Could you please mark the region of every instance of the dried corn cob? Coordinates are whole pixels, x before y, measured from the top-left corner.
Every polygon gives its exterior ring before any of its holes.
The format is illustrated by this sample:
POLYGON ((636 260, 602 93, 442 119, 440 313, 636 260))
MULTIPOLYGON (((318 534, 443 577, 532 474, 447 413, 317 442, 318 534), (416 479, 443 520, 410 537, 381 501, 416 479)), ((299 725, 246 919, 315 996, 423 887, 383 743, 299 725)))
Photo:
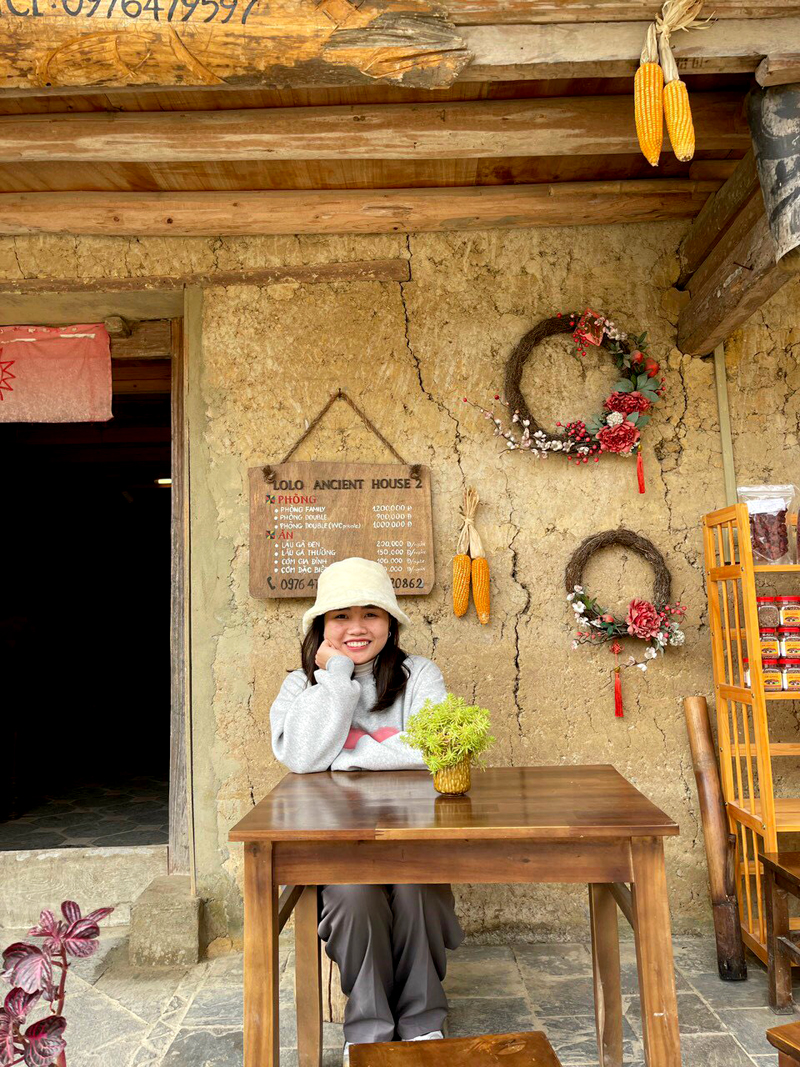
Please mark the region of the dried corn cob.
POLYGON ((471 565, 469 553, 470 529, 477 506, 477 495, 474 490, 467 489, 465 495, 461 513, 463 520, 457 543, 457 553, 453 560, 453 588, 452 592, 454 613, 458 618, 465 614, 469 605, 469 596, 471 565))
POLYGON ((452 593, 454 614, 458 617, 463 616, 467 611, 469 604, 471 561, 468 553, 458 553, 453 560, 453 586, 452 593))
MULTIPOLYGON (((490 614, 489 564, 485 557, 481 540, 474 523, 470 521, 469 528, 469 551, 472 558, 471 572, 472 584, 472 593, 477 615, 480 623, 484 625, 490 621, 490 614)), ((471 499, 465 498, 465 509, 471 507, 470 515, 474 517, 479 501, 477 494, 473 489, 466 492, 471 495, 471 499)))
POLYGON ((695 137, 686 85, 680 79, 670 42, 671 34, 678 30, 687 30, 695 23, 702 6, 702 0, 665 0, 661 16, 656 20, 659 37, 659 52, 664 75, 664 113, 672 149, 679 161, 687 162, 693 158, 695 147, 695 137))
POLYGON ((663 137, 663 72, 659 64, 655 25, 651 24, 648 28, 645 44, 642 51, 634 82, 634 103, 636 131, 642 153, 652 166, 658 166, 663 137))
POLYGON ((472 592, 478 618, 481 624, 487 624, 490 619, 489 565, 487 559, 482 556, 472 558, 472 592))

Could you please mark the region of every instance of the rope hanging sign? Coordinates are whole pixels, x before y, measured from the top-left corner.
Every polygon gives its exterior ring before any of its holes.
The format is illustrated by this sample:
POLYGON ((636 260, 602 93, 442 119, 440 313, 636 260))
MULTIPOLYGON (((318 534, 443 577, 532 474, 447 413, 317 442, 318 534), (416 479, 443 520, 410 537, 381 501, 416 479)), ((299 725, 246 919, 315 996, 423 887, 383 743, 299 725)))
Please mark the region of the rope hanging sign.
POLYGON ((397 595, 424 595, 431 591, 434 581, 434 562, 430 470, 419 464, 409 465, 355 402, 339 388, 318 413, 279 463, 249 469, 250 507, 250 594, 259 598, 314 597, 319 573, 331 563, 354 555, 376 560, 386 567, 397 595), (337 400, 345 401, 397 460, 398 464, 297 461, 290 459, 337 400))

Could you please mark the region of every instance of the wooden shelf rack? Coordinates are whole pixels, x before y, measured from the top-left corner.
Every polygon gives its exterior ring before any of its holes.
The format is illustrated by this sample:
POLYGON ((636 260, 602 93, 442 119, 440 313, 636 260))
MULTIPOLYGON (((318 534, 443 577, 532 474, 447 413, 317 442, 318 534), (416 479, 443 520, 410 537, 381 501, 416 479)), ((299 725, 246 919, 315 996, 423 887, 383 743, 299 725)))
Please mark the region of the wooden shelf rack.
POLYGON ((711 635, 721 778, 730 828, 737 841, 737 888, 743 938, 747 946, 766 963, 766 920, 763 896, 763 868, 757 857, 763 852, 779 852, 778 834, 800 831, 800 798, 775 798, 771 760, 776 757, 800 756, 800 743, 769 742, 768 701, 800 699, 800 693, 764 691, 756 594, 756 574, 800 574, 800 565, 754 565, 747 505, 736 504, 706 515, 703 520, 705 563, 711 635), (749 658, 750 684, 745 683, 743 659, 749 658))

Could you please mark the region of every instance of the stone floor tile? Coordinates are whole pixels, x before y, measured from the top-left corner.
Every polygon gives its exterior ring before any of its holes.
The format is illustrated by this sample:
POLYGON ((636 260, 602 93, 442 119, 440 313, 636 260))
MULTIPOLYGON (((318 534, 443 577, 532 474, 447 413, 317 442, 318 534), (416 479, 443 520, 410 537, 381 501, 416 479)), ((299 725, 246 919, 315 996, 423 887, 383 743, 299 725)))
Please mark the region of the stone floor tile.
MULTIPOLYGON (((699 938, 691 937, 673 938, 673 950, 676 967, 688 976, 696 974, 718 973, 717 962, 716 944, 713 935, 699 938)), ((753 961, 752 957, 748 956, 748 972, 753 961)))
POLYGON ((537 1028, 527 1002, 523 997, 502 999, 484 998, 458 998, 452 997, 449 1001, 448 1027, 450 1037, 460 1037, 478 1035, 488 1033, 507 1033, 537 1028))
POLYGON ((126 961, 117 963, 105 971, 96 982, 93 988, 124 1007, 144 1021, 152 1023, 162 1016, 189 968, 149 969, 135 968, 126 961))
POLYGON ((148 1027, 144 1021, 119 1004, 109 1000, 97 992, 95 987, 83 984, 80 993, 69 995, 65 1003, 67 1054, 68 1063, 79 1064, 83 1067, 109 1067, 113 1064, 124 1064, 131 1058, 142 1043, 148 1027), (105 1054, 105 1050, 113 1048, 114 1052, 105 1054))
POLYGON ((163 1057, 163 1067, 213 1067, 242 1067, 243 1059, 243 1030, 223 1030, 193 1029, 179 1031, 163 1057))
POLYGON ((701 995, 713 1009, 725 1008, 764 1007, 768 1005, 768 994, 766 972, 756 966, 748 966, 748 980, 735 982, 721 980, 717 972, 709 973, 700 973, 686 976, 691 987, 701 995))
POLYGON ((761 1008, 747 1008, 719 1011, 719 1016, 730 1032, 731 1031, 750 1055, 769 1055, 772 1047, 766 1039, 766 1030, 797 1019, 797 1016, 777 1016, 767 1007, 761 1008))
MULTIPOLYGON (((585 1064, 596 1065, 598 1060, 597 1039, 594 1015, 584 1015, 570 1018, 555 1018, 542 1020, 541 1025, 532 1028, 542 1029, 565 1067, 578 1067, 585 1064)), ((642 1058, 642 1046, 627 1020, 623 1016, 623 1056, 626 1067, 629 1061, 642 1058)))
POLYGON ((241 986, 237 985, 225 988, 205 984, 195 995, 190 1004, 181 1024, 182 1028, 201 1026, 205 1027, 218 1026, 230 1028, 243 1026, 243 992, 241 986))
MULTIPOLYGON (((696 993, 679 993, 677 997, 678 1009, 679 1027, 682 1034, 712 1033, 724 1033, 729 1029, 721 1019, 696 993)), ((625 998, 625 1015, 637 1035, 641 1037, 641 1014, 639 996, 625 998)))
POLYGON ((550 976, 592 976, 592 962, 590 950, 587 945, 578 943, 547 943, 528 945, 513 945, 513 951, 525 980, 541 975, 550 976))
POLYGON ((519 970, 513 957, 500 959, 477 960, 468 958, 458 959, 459 953, 449 960, 446 978, 443 984, 448 997, 485 997, 490 998, 525 997, 525 988, 519 970))
POLYGON ((503 945, 472 945, 462 944, 457 950, 449 951, 447 955, 448 961, 462 960, 471 962, 480 961, 515 961, 514 953, 511 946, 503 945))
POLYGON ((526 989, 534 1012, 539 1018, 577 1016, 593 1013, 594 1004, 593 978, 584 976, 570 977, 554 977, 542 971, 530 977, 523 971, 526 989))
POLYGON ((128 927, 115 928, 113 933, 104 934, 101 927, 101 935, 98 941, 98 949, 93 955, 84 959, 71 959, 69 973, 78 976, 90 984, 94 984, 113 963, 118 956, 125 958, 128 933, 128 927))
POLYGON ((753 1061, 730 1033, 721 1035, 687 1035, 681 1039, 682 1067, 753 1067, 753 1061))

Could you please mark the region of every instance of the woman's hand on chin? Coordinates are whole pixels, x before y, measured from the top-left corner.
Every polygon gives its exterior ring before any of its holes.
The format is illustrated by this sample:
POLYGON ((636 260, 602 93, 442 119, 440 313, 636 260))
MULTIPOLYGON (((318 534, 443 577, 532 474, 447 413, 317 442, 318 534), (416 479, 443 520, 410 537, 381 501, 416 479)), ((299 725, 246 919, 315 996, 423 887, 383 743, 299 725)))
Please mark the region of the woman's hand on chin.
POLYGON ((332 656, 345 654, 340 649, 336 647, 326 638, 321 644, 316 654, 315 661, 318 668, 322 669, 326 669, 328 663, 332 656))

